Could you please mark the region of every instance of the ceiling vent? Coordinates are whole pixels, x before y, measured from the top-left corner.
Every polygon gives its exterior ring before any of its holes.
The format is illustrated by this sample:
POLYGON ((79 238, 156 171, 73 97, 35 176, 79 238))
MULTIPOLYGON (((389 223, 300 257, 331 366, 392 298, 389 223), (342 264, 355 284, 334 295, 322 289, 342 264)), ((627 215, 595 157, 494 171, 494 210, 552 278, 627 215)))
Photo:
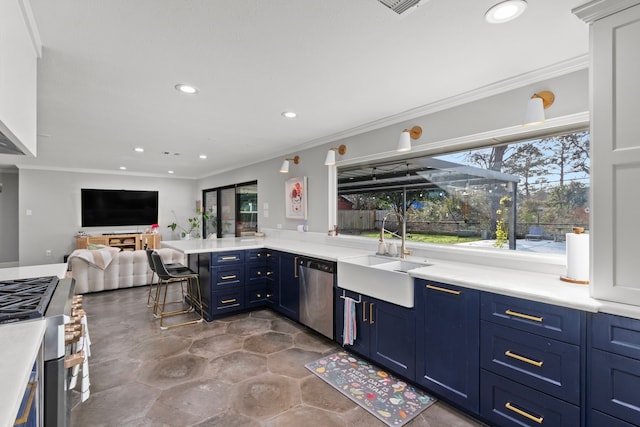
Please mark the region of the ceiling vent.
POLYGON ((407 14, 415 10, 423 0, 377 0, 382 4, 399 15, 407 14))

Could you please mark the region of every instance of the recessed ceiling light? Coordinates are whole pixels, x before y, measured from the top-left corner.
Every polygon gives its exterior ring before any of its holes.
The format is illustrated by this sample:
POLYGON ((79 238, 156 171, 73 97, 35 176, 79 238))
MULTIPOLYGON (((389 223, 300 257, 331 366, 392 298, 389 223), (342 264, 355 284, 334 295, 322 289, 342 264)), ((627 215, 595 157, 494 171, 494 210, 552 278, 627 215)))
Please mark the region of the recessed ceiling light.
POLYGON ((527 6, 527 2, 524 0, 507 0, 496 4, 489 9, 485 14, 485 20, 490 23, 504 23, 515 19, 523 13, 527 6))
POLYGON ((173 174, 175 172, 173 170, 169 170, 168 172, 169 174, 173 174))
POLYGON ((284 111, 286 112, 282 112, 281 115, 286 118, 292 119, 297 117, 297 115, 295 112, 289 111, 284 111))
POLYGON ((199 158, 202 159, 206 159, 207 157, 207 155, 203 154, 199 155, 199 158))
POLYGON ((144 152, 144 149, 140 147, 138 147, 134 149, 136 152, 144 152))
POLYGON ((119 169, 121 170, 125 170, 128 169, 124 166, 120 166, 119 169))
POLYGON ((196 94, 199 90, 193 86, 186 84, 177 84, 176 86, 175 84, 175 89, 183 93, 188 94, 196 94))

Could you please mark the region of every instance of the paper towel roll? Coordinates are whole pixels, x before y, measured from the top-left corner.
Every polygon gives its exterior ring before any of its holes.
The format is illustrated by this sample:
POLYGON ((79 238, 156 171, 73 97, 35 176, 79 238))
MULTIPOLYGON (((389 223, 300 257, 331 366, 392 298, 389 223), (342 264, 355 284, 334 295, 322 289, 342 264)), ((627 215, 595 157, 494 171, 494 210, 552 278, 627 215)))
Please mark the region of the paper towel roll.
POLYGON ((567 278, 578 281, 589 281, 589 234, 581 234, 567 233, 566 238, 567 278))

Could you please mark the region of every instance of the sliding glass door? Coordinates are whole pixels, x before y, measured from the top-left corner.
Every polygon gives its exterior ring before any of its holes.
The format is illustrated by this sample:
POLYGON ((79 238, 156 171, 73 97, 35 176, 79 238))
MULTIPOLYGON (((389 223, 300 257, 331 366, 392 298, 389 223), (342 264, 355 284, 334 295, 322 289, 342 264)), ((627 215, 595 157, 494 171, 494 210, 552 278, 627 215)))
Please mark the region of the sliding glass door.
POLYGON ((214 234, 218 237, 238 237, 256 232, 258 228, 257 187, 257 181, 203 190, 204 212, 208 214, 204 224, 204 235, 209 236, 214 234))

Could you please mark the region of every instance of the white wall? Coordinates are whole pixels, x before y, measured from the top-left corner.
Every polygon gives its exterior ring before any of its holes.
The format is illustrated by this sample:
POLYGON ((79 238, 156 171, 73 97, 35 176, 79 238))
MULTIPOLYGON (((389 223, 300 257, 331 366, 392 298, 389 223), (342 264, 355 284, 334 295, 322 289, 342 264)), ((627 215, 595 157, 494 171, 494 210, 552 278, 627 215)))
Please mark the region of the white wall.
MULTIPOLYGON (((19 169, 19 206, 18 214, 19 222, 19 265, 31 265, 62 262, 65 254, 70 254, 75 247, 74 235, 81 229, 80 202, 80 188, 126 189, 131 190, 159 190, 159 225, 165 241, 173 238, 167 225, 174 221, 173 210, 179 220, 183 221, 194 213, 196 200, 195 181, 189 180, 104 174, 65 172, 25 169, 19 169), (47 249, 52 251, 51 258, 45 255, 47 249), (31 211, 31 215, 27 215, 27 211, 31 211)), ((145 231, 142 227, 120 227, 88 228, 82 229, 91 235, 106 232, 145 231)))
MULTIPOLYGON (((74 236, 80 228, 80 188, 111 188, 160 190, 160 224, 164 240, 171 238, 166 226, 174 220, 171 210, 175 210, 180 222, 193 214, 196 200, 200 200, 202 189, 258 180, 259 227, 294 230, 302 221, 286 219, 284 215, 284 182, 289 177, 308 176, 309 210, 307 224, 310 231, 326 232, 329 221, 328 207, 329 179, 328 168, 323 164, 327 150, 340 144, 347 145, 347 153, 338 159, 338 164, 374 158, 397 157, 395 150, 400 132, 404 128, 419 124, 423 129, 423 137, 414 143, 414 151, 427 148, 423 153, 432 154, 452 147, 450 140, 512 127, 520 128, 527 99, 536 91, 551 90, 557 95, 554 105, 547 110, 547 118, 557 118, 588 111, 588 74, 586 69, 576 72, 407 121, 308 149, 291 151, 287 156, 300 155, 300 165, 291 164, 288 176, 278 172, 284 156, 270 159, 235 170, 213 175, 196 181, 103 174, 97 174, 21 169, 19 173, 19 265, 61 262, 64 255, 70 253, 74 246, 74 236), (264 217, 264 203, 268 203, 268 218, 264 217), (51 259, 45 256, 47 248, 53 251, 51 259), (33 212, 31 216, 26 215, 27 208, 33 212)), ((462 150, 467 142, 454 146, 462 150)), ((95 233, 109 230, 86 230, 95 233)))
MULTIPOLYGON (((201 179, 198 183, 199 190, 254 180, 258 180, 259 227, 278 228, 279 223, 285 229, 294 230, 301 221, 284 219, 284 182, 288 177, 308 176, 309 206, 308 222, 309 231, 325 232, 329 224, 329 216, 327 207, 329 190, 328 185, 329 180, 328 169, 323 163, 328 149, 344 143, 347 147, 346 155, 338 158, 338 162, 349 163, 372 158, 389 158, 399 156, 395 150, 400 132, 417 124, 423 128, 423 136, 417 141, 413 141, 414 151, 428 147, 424 154, 435 154, 440 151, 451 150, 452 144, 449 140, 476 135, 512 127, 521 128, 526 102, 535 91, 550 90, 556 94, 556 101, 546 112, 547 119, 563 117, 588 111, 588 70, 581 70, 569 74, 441 111, 313 148, 291 152, 287 157, 299 154, 300 162, 297 166, 291 162, 289 175, 283 175, 278 172, 284 156, 268 160, 242 168, 201 179), (265 219, 263 211, 265 201, 269 206, 269 216, 265 219)), ((457 144, 456 149, 468 148, 468 142, 457 144)))
POLYGON ((2 190, 0 194, 0 267, 5 267, 16 266, 18 262, 19 250, 18 225, 18 170, 0 169, 0 184, 2 184, 2 190))

